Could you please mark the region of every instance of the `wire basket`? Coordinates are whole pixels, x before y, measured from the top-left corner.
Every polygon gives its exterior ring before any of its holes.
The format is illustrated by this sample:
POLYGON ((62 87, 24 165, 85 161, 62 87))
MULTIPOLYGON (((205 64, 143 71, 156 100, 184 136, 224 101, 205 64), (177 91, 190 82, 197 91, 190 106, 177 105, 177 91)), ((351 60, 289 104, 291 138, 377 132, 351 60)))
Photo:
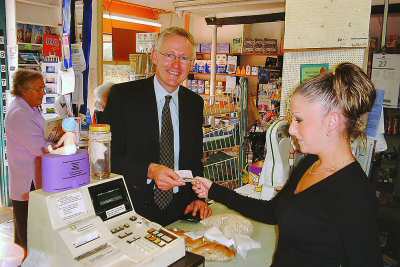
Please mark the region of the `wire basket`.
POLYGON ((239 145, 239 123, 235 123, 219 128, 215 129, 204 134, 203 137, 203 152, 208 152, 217 151, 225 149, 234 147, 239 145))
POLYGON ((241 185, 241 171, 239 161, 239 157, 231 157, 231 158, 209 164, 204 166, 204 176, 212 181, 222 185, 229 188, 234 189, 241 185))
POLYGON ((239 108, 237 104, 233 103, 219 103, 215 104, 211 104, 213 105, 207 104, 204 107, 204 116, 210 116, 223 114, 237 112, 239 111, 239 108))

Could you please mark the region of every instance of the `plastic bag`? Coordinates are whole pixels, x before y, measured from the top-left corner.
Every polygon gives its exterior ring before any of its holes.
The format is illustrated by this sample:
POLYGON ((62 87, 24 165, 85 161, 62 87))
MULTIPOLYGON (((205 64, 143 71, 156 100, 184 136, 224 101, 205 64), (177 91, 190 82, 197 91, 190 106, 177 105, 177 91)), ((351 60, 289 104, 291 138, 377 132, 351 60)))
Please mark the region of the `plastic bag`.
POLYGON ((253 226, 250 220, 247 219, 240 215, 234 214, 229 214, 225 213, 227 214, 222 214, 214 215, 203 220, 201 222, 203 225, 211 227, 214 226, 220 229, 227 238, 229 239, 233 238, 235 234, 241 234, 251 236, 253 231, 253 226))
POLYGON ((261 248, 261 243, 250 238, 249 236, 240 234, 235 234, 233 238, 234 240, 234 245, 238 254, 242 256, 244 258, 246 258, 247 254, 248 251, 252 249, 261 248))

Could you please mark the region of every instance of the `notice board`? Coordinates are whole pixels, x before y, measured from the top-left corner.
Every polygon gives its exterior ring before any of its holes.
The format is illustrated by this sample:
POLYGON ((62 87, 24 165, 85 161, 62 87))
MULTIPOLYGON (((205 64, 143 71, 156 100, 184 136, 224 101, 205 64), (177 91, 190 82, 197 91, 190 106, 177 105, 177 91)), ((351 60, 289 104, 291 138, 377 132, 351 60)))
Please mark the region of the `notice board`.
POLYGON ((371 0, 366 0, 286 0, 285 23, 284 49, 330 48, 347 47, 368 47, 369 24, 371 9, 371 0))

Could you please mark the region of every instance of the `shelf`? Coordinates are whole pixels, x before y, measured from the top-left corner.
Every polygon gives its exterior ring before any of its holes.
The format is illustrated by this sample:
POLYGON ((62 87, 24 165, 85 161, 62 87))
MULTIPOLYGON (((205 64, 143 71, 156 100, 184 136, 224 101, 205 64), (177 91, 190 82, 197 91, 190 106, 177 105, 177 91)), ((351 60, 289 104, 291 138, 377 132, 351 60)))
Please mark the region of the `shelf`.
POLYGON ((29 43, 18 42, 18 45, 26 45, 29 46, 27 45, 34 46, 43 46, 43 44, 29 43))
MULTIPOLYGON (((280 53, 276 52, 271 52, 269 53, 215 53, 218 54, 223 54, 235 56, 277 56, 281 55, 280 53)), ((196 52, 196 55, 210 55, 211 53, 196 52)))
MULTIPOLYGON (((243 77, 258 77, 258 75, 238 75, 234 74, 222 73, 216 73, 217 76, 226 76, 243 77)), ((199 75, 205 75, 209 76, 211 74, 209 73, 201 73, 195 72, 191 72, 188 74, 199 75)))
POLYGON ((39 64, 35 64, 31 63, 33 64, 23 63, 19 63, 18 66, 22 66, 25 67, 23 66, 28 67, 40 67, 40 65, 39 64))

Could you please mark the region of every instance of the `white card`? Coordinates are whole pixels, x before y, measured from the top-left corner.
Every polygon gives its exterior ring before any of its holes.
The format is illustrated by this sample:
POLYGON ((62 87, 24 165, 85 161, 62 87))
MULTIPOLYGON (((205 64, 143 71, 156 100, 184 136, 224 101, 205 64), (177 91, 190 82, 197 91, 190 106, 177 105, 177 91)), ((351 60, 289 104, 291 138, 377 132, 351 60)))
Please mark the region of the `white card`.
POLYGON ((175 171, 184 181, 185 182, 192 182, 193 178, 193 175, 191 170, 179 170, 175 171))

